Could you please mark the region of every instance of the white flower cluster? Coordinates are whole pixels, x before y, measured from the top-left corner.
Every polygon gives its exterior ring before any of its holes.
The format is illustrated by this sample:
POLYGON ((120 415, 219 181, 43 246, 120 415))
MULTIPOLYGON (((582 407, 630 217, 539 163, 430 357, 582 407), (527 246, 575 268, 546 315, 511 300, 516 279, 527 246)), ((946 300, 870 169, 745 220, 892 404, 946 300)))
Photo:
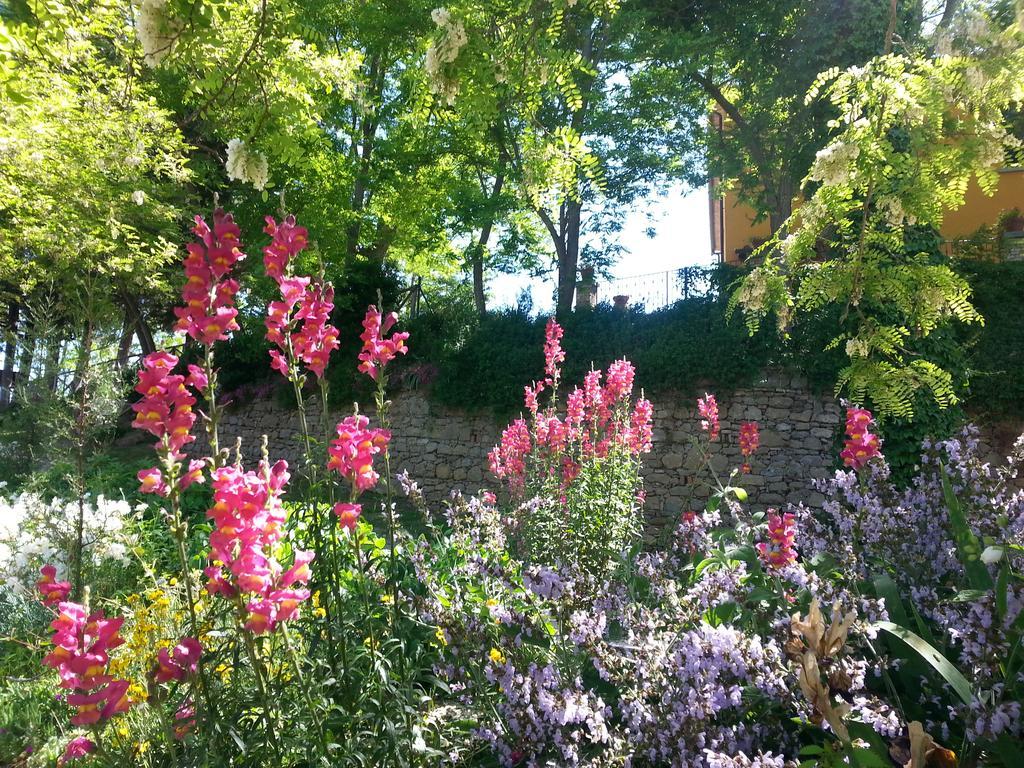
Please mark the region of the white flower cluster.
POLYGON ((329 92, 337 92, 345 99, 351 99, 355 97, 359 74, 359 69, 362 63, 362 55, 355 51, 349 51, 342 55, 336 55, 320 56, 313 60, 312 66, 329 92))
POLYGON ((748 312, 762 313, 766 310, 768 295, 768 284, 767 277, 763 269, 753 269, 739 286, 737 300, 748 312))
POLYGON ((888 196, 877 199, 877 207, 883 214, 889 225, 893 227, 899 227, 905 224, 913 226, 916 222, 916 217, 906 212, 900 199, 893 197, 888 196))
POLYGON ((268 162, 266 156, 262 153, 252 149, 242 140, 236 138, 229 141, 227 148, 226 170, 230 179, 252 184, 255 189, 263 191, 268 181, 268 162))
POLYGON ((431 90, 442 97, 447 104, 453 104, 459 90, 458 81, 446 76, 443 71, 444 65, 455 62, 462 48, 468 43, 468 37, 462 22, 452 18, 450 12, 444 8, 437 8, 432 11, 431 18, 438 27, 441 33, 426 52, 425 68, 431 80, 431 90))
POLYGON ((144 62, 151 67, 157 67, 171 52, 181 29, 181 22, 168 16, 167 0, 141 0, 137 6, 137 16, 136 29, 138 38, 143 50, 144 62))
MULTIPOLYGON (((59 578, 66 578, 77 538, 78 500, 53 499, 48 502, 37 493, 23 493, 10 498, 0 495, 0 592, 9 591, 21 595, 32 589, 39 576, 39 568, 48 562, 56 567, 59 578)), ((87 497, 83 509, 83 538, 85 559, 96 566, 111 561, 127 564, 129 548, 132 544, 129 522, 133 515, 132 505, 123 500, 108 499, 101 495, 94 498, 87 497)))
POLYGON ((817 152, 809 174, 810 179, 819 181, 828 186, 835 186, 847 183, 851 177, 851 169, 860 153, 860 149, 856 144, 842 141, 834 141, 823 149, 817 152))
POLYGON ((851 358, 866 358, 870 352, 870 347, 867 341, 863 339, 855 337, 848 340, 845 348, 847 356, 851 358))

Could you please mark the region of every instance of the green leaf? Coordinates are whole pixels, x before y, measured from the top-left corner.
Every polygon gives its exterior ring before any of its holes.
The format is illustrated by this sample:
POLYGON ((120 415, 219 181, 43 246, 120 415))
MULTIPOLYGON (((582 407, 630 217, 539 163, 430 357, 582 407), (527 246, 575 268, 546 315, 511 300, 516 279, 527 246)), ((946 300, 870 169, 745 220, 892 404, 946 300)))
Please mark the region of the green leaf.
POLYGON ((997 616, 1002 620, 1006 617, 1008 610, 1008 597, 1009 565, 1006 559, 1004 558, 998 573, 995 591, 997 616))
POLYGON ((886 631, 901 640, 930 665, 946 680, 965 704, 970 705, 973 700, 970 684, 958 669, 938 651, 921 637, 907 629, 894 623, 886 621, 873 622, 872 627, 886 631))
POLYGON ((963 565, 967 574, 968 581, 972 588, 986 591, 992 589, 993 585, 991 576, 980 558, 982 550, 980 544, 968 525, 961 505, 953 491, 944 467, 940 463, 940 474, 943 492, 957 548, 958 557, 963 565))
POLYGON ((894 622, 905 627, 909 622, 896 584, 888 574, 881 574, 873 580, 876 596, 885 600, 885 606, 889 616, 894 622))
POLYGON ((958 591, 956 595, 952 598, 952 602, 958 603, 969 602, 975 602, 985 597, 988 593, 987 591, 975 589, 966 589, 958 591))

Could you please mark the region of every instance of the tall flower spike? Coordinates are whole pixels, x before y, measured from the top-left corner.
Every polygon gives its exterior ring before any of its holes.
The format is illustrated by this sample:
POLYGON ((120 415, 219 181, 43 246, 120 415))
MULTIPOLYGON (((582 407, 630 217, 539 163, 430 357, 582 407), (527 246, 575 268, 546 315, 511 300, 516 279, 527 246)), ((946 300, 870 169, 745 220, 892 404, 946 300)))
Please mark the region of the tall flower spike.
POLYGON ((634 366, 627 359, 621 359, 610 364, 607 372, 605 390, 605 396, 609 405, 613 405, 624 398, 629 396, 632 392, 635 374, 634 366))
POLYGON ((779 514, 773 510, 769 510, 768 523, 768 541, 758 543, 756 547, 762 560, 768 568, 780 569, 796 561, 797 556, 795 550, 796 528, 795 516, 791 513, 779 514))
POLYGON ((40 595, 43 604, 49 607, 53 607, 66 600, 71 590, 71 583, 64 581, 56 581, 56 567, 50 564, 46 564, 40 569, 41 579, 37 582, 36 587, 40 595))
POLYGON ((295 617, 299 605, 309 597, 309 590, 293 588, 296 583, 309 581, 308 563, 314 558, 311 552, 296 551, 292 568, 285 572, 275 558, 275 551, 284 534, 285 511, 280 498, 289 477, 286 462, 280 461, 271 467, 261 463, 260 472, 245 471, 233 465, 220 468, 213 473, 214 505, 207 513, 215 525, 210 537, 210 565, 205 571, 208 578, 207 592, 228 597, 246 595, 248 616, 245 627, 256 634, 275 630, 281 622, 295 617))
POLYGON ((108 674, 109 652, 123 643, 119 633, 123 618, 107 618, 101 611, 88 615, 84 606, 73 602, 61 602, 59 606, 59 615, 49 625, 55 631, 50 641, 55 648, 41 661, 44 665, 56 670, 61 680, 61 687, 72 691, 66 695, 67 704, 76 710, 70 721, 73 725, 91 725, 108 720, 116 714, 126 711, 131 703, 127 695, 129 684, 127 680, 114 679, 108 674))
POLYGON ((703 431, 707 432, 710 440, 716 440, 719 434, 720 428, 718 404, 714 395, 706 393, 704 397, 698 399, 698 412, 701 418, 701 427, 703 431))
POLYGON ((132 426, 148 431, 158 439, 157 447, 168 450, 176 458, 181 458, 181 452, 185 445, 195 439, 190 433, 196 419, 193 409, 196 399, 185 385, 185 377, 169 373, 179 361, 176 357, 165 352, 156 352, 145 357, 135 390, 143 397, 131 407, 136 414, 132 426))
POLYGON ((344 478, 351 483, 357 494, 373 488, 380 477, 373 467, 374 458, 385 450, 391 436, 388 430, 369 427, 369 419, 361 415, 351 415, 339 422, 336 428, 336 437, 331 443, 329 450, 328 469, 336 471, 344 478))
POLYGON ((187 245, 188 253, 184 261, 186 281, 181 294, 186 306, 174 308, 174 312, 178 319, 176 329, 207 346, 226 339, 229 332, 237 330, 237 310, 234 306, 234 297, 239 287, 236 281, 226 277, 237 262, 246 257, 240 248, 240 230, 231 215, 218 208, 214 213, 214 225, 212 229, 201 216, 196 216, 193 231, 200 240, 187 245))
POLYGON ((384 315, 373 304, 367 308, 363 323, 364 330, 360 337, 364 344, 358 356, 360 362, 358 369, 376 381, 388 363, 395 359, 398 354, 407 354, 408 350, 406 343, 410 334, 406 332, 395 332, 390 338, 386 337, 398 320, 397 314, 393 312, 384 315))
POLYGON ((742 466, 742 471, 746 473, 750 471, 749 457, 755 453, 759 446, 759 425, 755 420, 741 423, 739 433, 739 445, 741 453, 744 457, 744 462, 742 466))
POLYGON ((881 456, 881 442, 877 435, 871 433, 869 429, 874 420, 871 412, 866 409, 852 407, 847 409, 846 429, 847 437, 845 441, 844 448, 840 455, 845 465, 857 471, 863 468, 871 459, 881 456))
POLYGON ((297 226, 294 215, 287 215, 279 225, 272 216, 267 216, 264 231, 272 237, 271 243, 263 249, 265 274, 278 282, 287 275, 292 259, 308 245, 308 232, 306 228, 297 226))
POLYGON ((561 341, 564 331, 554 318, 550 318, 545 329, 545 340, 544 349, 546 377, 553 383, 558 381, 560 374, 560 367, 565 359, 565 354, 561 346, 561 341))
POLYGON ((492 449, 489 455, 489 466, 492 473, 500 479, 507 479, 514 493, 520 492, 524 489, 526 468, 526 458, 533 448, 529 428, 525 420, 521 418, 511 423, 503 432, 500 444, 492 449))
POLYGON ((270 350, 271 367, 287 377, 292 376, 288 355, 290 349, 296 363, 301 362, 319 378, 323 377, 331 353, 339 347, 339 331, 328 322, 333 308, 334 291, 330 284, 315 283, 308 277, 292 277, 292 259, 308 245, 308 235, 305 228, 297 226, 294 216, 288 216, 279 224, 271 217, 267 217, 266 232, 272 235, 272 241, 264 250, 264 262, 266 274, 277 282, 282 299, 270 303, 265 321, 267 329, 266 339, 276 345, 277 349, 270 350))

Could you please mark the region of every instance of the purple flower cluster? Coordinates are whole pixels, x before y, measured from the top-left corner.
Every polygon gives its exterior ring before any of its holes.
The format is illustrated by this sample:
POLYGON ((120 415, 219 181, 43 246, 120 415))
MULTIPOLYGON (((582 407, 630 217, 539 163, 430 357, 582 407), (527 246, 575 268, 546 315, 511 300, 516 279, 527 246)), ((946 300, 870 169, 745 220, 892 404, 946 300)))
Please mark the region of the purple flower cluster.
MULTIPOLYGON (((1024 492, 1016 478, 1024 461, 1024 444, 1019 440, 1006 465, 996 467, 983 460, 976 429, 968 427, 957 438, 925 444, 918 475, 905 490, 893 485, 885 462, 874 463, 868 473, 841 471, 817 486, 826 498, 820 509, 795 508, 803 534, 800 543, 803 557, 825 556, 837 559, 842 576, 834 586, 850 585, 888 573, 896 583, 899 593, 932 625, 938 644, 974 685, 977 698, 970 707, 923 684, 919 701, 934 714, 928 726, 943 734, 949 733, 950 722, 963 717, 968 739, 994 738, 1003 733, 1021 734, 1020 705, 1007 690, 1003 665, 1022 634, 1012 627, 1024 607, 1024 590, 1009 583, 1005 595, 1005 611, 999 614, 995 588, 979 594, 971 589, 948 510, 942 480, 946 476, 974 536, 984 544, 1003 548, 1006 557, 1024 544, 1024 492)), ((995 584, 999 565, 993 562, 987 566, 995 584)))
POLYGON ((758 702, 781 702, 790 699, 785 663, 780 649, 770 640, 766 642, 730 627, 699 624, 688 630, 650 631, 645 637, 631 636, 629 654, 623 654, 618 661, 622 721, 632 758, 650 763, 683 767, 712 765, 707 753, 733 755, 754 750, 758 744, 784 742, 778 721, 748 717, 758 702))
POLYGON ((492 745, 503 765, 511 766, 523 763, 530 767, 548 764, 542 761, 556 752, 560 765, 577 766, 590 748, 607 743, 610 738, 607 721, 612 711, 596 694, 586 689, 579 677, 568 681, 553 663, 542 666, 531 664, 521 673, 510 662, 490 665, 486 670, 487 680, 496 685, 501 694, 498 710, 502 721, 481 729, 479 735, 492 745))

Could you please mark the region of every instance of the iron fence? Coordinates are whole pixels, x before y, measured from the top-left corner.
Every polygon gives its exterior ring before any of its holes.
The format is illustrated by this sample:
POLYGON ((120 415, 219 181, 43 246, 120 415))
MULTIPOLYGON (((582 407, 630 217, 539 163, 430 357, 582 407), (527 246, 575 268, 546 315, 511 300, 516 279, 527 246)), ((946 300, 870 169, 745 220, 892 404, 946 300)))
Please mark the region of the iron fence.
POLYGON ((678 269, 620 278, 598 284, 597 298, 599 302, 615 303, 616 297, 625 296, 629 306, 642 305, 649 312, 663 308, 681 300, 716 295, 720 285, 718 264, 686 266, 678 269))

